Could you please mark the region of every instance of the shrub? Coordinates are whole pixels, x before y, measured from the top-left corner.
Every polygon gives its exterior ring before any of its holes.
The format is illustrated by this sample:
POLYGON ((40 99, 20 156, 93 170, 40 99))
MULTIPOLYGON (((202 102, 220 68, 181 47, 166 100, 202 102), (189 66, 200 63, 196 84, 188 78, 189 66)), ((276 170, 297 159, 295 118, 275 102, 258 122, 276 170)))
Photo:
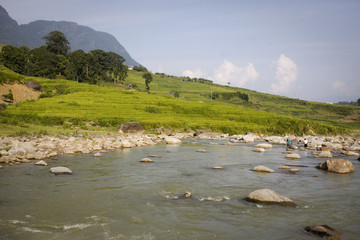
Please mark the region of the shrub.
POLYGON ((160 111, 160 109, 158 107, 154 106, 147 106, 149 107, 145 107, 144 111, 146 112, 153 113, 159 113, 160 111))
POLYGON ((3 94, 2 96, 4 97, 4 101, 11 102, 13 102, 14 98, 13 100, 13 95, 11 90, 10 89, 8 94, 3 94))
POLYGON ((134 65, 133 70, 141 72, 148 72, 148 71, 145 67, 141 66, 135 66, 134 65))

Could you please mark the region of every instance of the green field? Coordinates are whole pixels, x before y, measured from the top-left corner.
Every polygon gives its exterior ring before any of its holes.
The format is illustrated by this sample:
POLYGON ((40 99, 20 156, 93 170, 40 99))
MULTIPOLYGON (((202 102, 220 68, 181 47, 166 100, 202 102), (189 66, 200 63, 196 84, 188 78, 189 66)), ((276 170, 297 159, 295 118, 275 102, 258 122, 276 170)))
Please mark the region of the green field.
POLYGON ((28 133, 70 133, 78 131, 99 132, 115 132, 117 127, 122 123, 136 120, 142 124, 148 133, 156 132, 156 128, 163 127, 185 131, 191 129, 196 130, 203 129, 232 134, 251 132, 270 134, 284 134, 288 133, 305 134, 317 133, 326 135, 343 134, 351 130, 359 130, 359 122, 352 124, 336 124, 338 119, 342 118, 358 108, 306 102, 247 90, 227 87, 206 83, 184 82, 180 77, 162 77, 158 75, 153 75, 154 79, 150 86, 150 94, 145 93, 145 84, 141 72, 129 71, 125 84, 131 84, 137 91, 133 89, 128 89, 123 85, 116 85, 101 86, 60 79, 49 79, 23 76, 12 72, 2 66, 0 70, 0 79, 25 82, 30 80, 39 82, 43 88, 43 97, 38 100, 32 100, 15 104, 0 112, 0 135, 28 133), (248 102, 237 99, 221 99, 213 100, 209 97, 214 93, 226 93, 238 91, 248 94, 249 98, 248 102), (179 92, 179 99, 171 96, 175 91, 179 92))

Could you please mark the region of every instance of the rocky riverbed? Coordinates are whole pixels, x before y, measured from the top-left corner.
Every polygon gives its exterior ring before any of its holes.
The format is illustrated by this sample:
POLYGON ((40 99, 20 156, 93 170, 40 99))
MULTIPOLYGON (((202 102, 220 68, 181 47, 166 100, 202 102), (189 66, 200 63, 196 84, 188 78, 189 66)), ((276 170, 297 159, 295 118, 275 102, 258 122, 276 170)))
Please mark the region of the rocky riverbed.
MULTIPOLYGON (((12 165, 23 163, 29 163, 33 161, 56 157, 61 154, 71 154, 96 152, 127 148, 155 145, 161 142, 172 144, 181 143, 181 141, 177 138, 167 136, 151 135, 99 135, 90 135, 85 137, 83 134, 78 134, 74 136, 56 135, 58 136, 38 136, 14 137, 4 137, 0 139, 0 163, 12 165)), ((94 156, 99 156, 98 154, 94 156)))
MULTIPOLYGON (((277 144, 286 145, 286 139, 292 139, 292 145, 288 148, 290 155, 292 150, 312 151, 315 156, 330 158, 333 156, 338 156, 345 155, 358 157, 360 150, 360 138, 347 137, 341 136, 304 136, 300 137, 292 136, 266 136, 250 133, 243 135, 237 135, 229 136, 228 134, 212 133, 204 131, 199 132, 177 133, 172 133, 171 136, 164 134, 159 135, 151 134, 136 134, 116 135, 112 134, 104 135, 86 135, 79 133, 73 136, 58 135, 54 136, 41 136, 37 135, 18 137, 4 137, 0 138, 0 164, 5 164, 12 165, 42 160, 56 157, 61 154, 95 153, 103 151, 108 151, 117 149, 138 147, 155 145, 159 143, 172 144, 181 144, 181 139, 192 137, 203 139, 216 140, 225 140, 227 145, 234 143, 250 143, 256 141, 260 141, 267 142, 266 147, 256 146, 265 149, 273 144, 277 144), (309 147, 304 148, 303 143, 306 138, 309 147)), ((98 153, 94 156, 100 156, 98 153)))

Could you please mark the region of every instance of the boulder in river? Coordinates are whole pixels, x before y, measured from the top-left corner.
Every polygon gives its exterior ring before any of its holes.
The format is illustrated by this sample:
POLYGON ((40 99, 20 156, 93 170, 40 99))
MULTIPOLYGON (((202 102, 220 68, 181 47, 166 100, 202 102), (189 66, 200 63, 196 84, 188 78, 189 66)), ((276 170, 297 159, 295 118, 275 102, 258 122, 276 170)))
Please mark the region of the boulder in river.
POLYGON ((342 159, 330 159, 326 161, 319 164, 316 168, 323 169, 321 170, 326 170, 330 172, 341 173, 349 173, 354 171, 354 167, 352 163, 350 161, 342 159))
POLYGON ((70 170, 70 169, 66 167, 59 166, 57 167, 50 168, 50 173, 52 173, 56 175, 61 174, 72 174, 72 170, 70 170))
POLYGON ((97 152, 92 155, 95 157, 102 157, 102 154, 99 152, 97 152))
POLYGON ((185 192, 185 193, 176 197, 175 199, 188 199, 192 198, 192 193, 190 192, 185 192))
POLYGON ((268 189, 259 189, 250 193, 245 199, 246 200, 250 202, 260 203, 271 204, 277 204, 277 205, 294 207, 297 205, 289 198, 281 195, 272 190, 268 189))
POLYGON ((279 166, 278 169, 285 170, 289 170, 292 168, 289 166, 279 166))
POLYGON ((335 240, 341 239, 340 238, 340 232, 339 232, 336 230, 327 225, 317 225, 313 226, 309 226, 305 227, 305 230, 324 239, 335 240))
POLYGON ((293 153, 291 154, 286 155, 286 158, 293 159, 300 159, 301 158, 299 154, 293 153))
POLYGON ((218 170, 222 170, 224 168, 220 166, 215 166, 211 169, 218 170))
POLYGON ((148 158, 144 158, 140 160, 140 162, 147 163, 151 163, 154 161, 148 158))
POLYGON ((262 165, 259 165, 257 166, 252 169, 253 171, 262 172, 273 173, 274 171, 274 170, 262 165))
POLYGON ((174 137, 167 136, 164 138, 164 142, 168 144, 180 144, 181 142, 182 141, 174 137))
POLYGON ((263 148, 255 148, 251 151, 261 153, 265 152, 265 149, 263 148))
POLYGON ((208 152, 204 149, 199 149, 195 152, 205 153, 208 152))
POLYGON ((35 165, 42 166, 47 166, 48 165, 45 161, 41 160, 37 162, 36 161, 35 165))
POLYGON ((261 143, 254 146, 257 148, 261 148, 266 149, 272 148, 272 144, 265 143, 261 143))
POLYGON ((246 143, 253 143, 256 138, 256 135, 250 134, 246 134, 248 135, 244 135, 242 138, 242 140, 246 143))
POLYGON ((318 157, 327 158, 332 158, 333 157, 330 151, 321 151, 319 155, 318 156, 318 157))

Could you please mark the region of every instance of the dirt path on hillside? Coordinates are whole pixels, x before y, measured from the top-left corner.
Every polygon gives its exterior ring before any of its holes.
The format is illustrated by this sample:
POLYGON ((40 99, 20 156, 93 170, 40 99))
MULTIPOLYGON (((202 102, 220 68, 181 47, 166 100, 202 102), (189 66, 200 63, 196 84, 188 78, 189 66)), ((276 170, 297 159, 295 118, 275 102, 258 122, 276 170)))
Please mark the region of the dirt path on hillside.
POLYGON ((37 91, 33 91, 33 90, 25 86, 17 83, 13 84, 1 84, 0 87, 0 103, 5 103, 3 95, 5 94, 9 94, 10 89, 13 95, 13 103, 15 103, 32 99, 36 99, 40 96, 41 92, 37 91))

